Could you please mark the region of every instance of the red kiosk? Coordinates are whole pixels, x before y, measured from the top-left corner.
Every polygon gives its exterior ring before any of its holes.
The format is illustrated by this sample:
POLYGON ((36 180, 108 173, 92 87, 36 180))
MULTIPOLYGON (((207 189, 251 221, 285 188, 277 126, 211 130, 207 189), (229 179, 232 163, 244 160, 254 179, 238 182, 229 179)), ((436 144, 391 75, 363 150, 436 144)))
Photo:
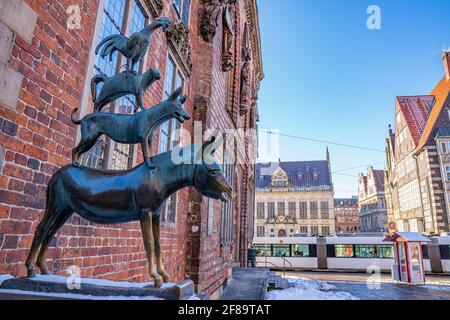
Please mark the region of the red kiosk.
POLYGON ((423 260, 422 243, 431 242, 428 238, 419 233, 405 232, 395 232, 383 240, 386 242, 394 242, 394 247, 395 261, 391 271, 393 280, 411 284, 417 284, 415 283, 425 284, 425 274, 423 260))

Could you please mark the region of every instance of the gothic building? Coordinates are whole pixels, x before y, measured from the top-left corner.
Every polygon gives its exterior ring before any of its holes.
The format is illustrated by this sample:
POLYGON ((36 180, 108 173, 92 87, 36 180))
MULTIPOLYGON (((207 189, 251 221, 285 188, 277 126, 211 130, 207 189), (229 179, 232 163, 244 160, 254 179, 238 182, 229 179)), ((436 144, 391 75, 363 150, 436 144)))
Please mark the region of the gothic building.
POLYGON ((422 232, 428 234, 437 234, 449 231, 450 197, 450 160, 449 156, 450 128, 450 54, 447 52, 442 55, 445 74, 429 95, 401 97, 396 98, 395 128, 390 127, 386 141, 387 159, 386 182, 386 193, 389 219, 391 228, 396 230, 422 232))
MULTIPOLYGON (((82 117, 92 111, 90 80, 97 74, 109 77, 123 70, 124 60, 118 53, 104 59, 94 53, 100 39, 115 34, 129 35, 142 29, 158 17, 169 17, 173 23, 166 32, 158 31, 139 67, 141 72, 154 68, 158 69, 162 79, 154 84, 144 95, 144 105, 148 109, 166 98, 179 86, 188 97, 185 107, 202 131, 213 128, 224 132, 228 129, 254 130, 258 117, 258 93, 263 76, 257 4, 255 0, 84 0, 63 1, 10 0, 1 2, 0 25, 0 178, 0 274, 25 275, 24 263, 36 227, 42 216, 45 205, 46 186, 52 174, 62 166, 71 163, 71 151, 80 137, 78 129, 70 120, 70 114, 77 107, 82 117)), ((193 189, 184 189, 170 198, 163 213, 161 235, 164 264, 173 281, 193 280, 199 293, 216 297, 230 278, 232 265, 246 265, 247 249, 253 238, 254 165, 246 152, 252 141, 238 138, 236 143, 244 147, 239 164, 229 160, 223 167, 226 177, 235 189, 236 197, 226 205, 204 198, 193 189)), ((81 267, 81 276, 145 282, 149 279, 140 227, 137 223, 100 227, 74 215, 51 242, 47 263, 52 271, 65 275, 68 267, 74 265, 81 267)), ((105 138, 99 140, 93 149, 82 157, 82 165, 100 169, 121 170, 133 167, 142 162, 140 147, 119 144, 105 138)), ((193 143, 194 121, 185 122, 182 127, 174 120, 161 125, 153 140, 153 154, 170 150, 177 143, 186 144, 193 143), (180 138, 175 134, 180 127, 192 136, 180 138)), ((125 97, 109 105, 109 111, 120 113, 133 113, 135 108, 134 97, 125 97)), ((230 150, 217 151, 218 160, 237 158, 230 150)))
POLYGON ((374 170, 373 167, 369 167, 367 175, 361 173, 359 177, 358 192, 359 193, 358 200, 361 225, 361 232, 378 233, 387 231, 388 225, 387 213, 384 186, 384 170, 374 170))
POLYGON ((312 161, 284 162, 268 164, 256 164, 256 198, 255 237, 289 237, 301 235, 317 236, 322 235, 330 235, 335 233, 335 225, 333 203, 334 194, 330 168, 330 160, 328 156, 326 161, 312 161))

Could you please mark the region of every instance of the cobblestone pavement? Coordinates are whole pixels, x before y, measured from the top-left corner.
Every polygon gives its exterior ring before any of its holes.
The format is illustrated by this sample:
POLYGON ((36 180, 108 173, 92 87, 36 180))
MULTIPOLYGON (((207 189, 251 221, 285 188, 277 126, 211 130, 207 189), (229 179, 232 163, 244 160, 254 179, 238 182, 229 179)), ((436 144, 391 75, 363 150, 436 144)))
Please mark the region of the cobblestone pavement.
POLYGON ((427 281, 426 285, 412 285, 398 284, 392 281, 389 275, 381 275, 380 284, 379 289, 369 289, 367 282, 369 275, 365 274, 329 273, 331 272, 322 273, 320 272, 287 272, 286 276, 300 277, 324 281, 335 286, 340 291, 345 291, 362 300, 450 300, 450 277, 445 277, 427 276, 427 281))

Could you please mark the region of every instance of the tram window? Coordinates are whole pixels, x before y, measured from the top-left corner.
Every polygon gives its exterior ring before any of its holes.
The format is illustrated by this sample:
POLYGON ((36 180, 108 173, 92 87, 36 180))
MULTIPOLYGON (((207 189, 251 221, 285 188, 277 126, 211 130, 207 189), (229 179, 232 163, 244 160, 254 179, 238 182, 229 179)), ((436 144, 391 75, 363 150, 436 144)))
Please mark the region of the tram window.
POLYGON ((376 258, 389 259, 394 257, 393 246, 391 245, 355 245, 355 257, 358 258, 376 258))
POLYGON ((353 245, 340 245, 338 244, 334 246, 335 252, 334 256, 338 258, 352 258, 354 255, 353 245))
POLYGON ((271 245, 256 245, 256 253, 257 257, 270 257, 271 255, 271 245))
POLYGON ((292 256, 295 257, 310 257, 309 246, 310 245, 299 245, 295 244, 297 245, 292 245, 292 256))
POLYGON ((440 246, 441 259, 446 260, 450 260, 450 245, 440 245, 439 248, 440 246))
POLYGON ((290 257, 290 245, 275 245, 274 244, 272 253, 273 252, 272 256, 277 257, 290 257))

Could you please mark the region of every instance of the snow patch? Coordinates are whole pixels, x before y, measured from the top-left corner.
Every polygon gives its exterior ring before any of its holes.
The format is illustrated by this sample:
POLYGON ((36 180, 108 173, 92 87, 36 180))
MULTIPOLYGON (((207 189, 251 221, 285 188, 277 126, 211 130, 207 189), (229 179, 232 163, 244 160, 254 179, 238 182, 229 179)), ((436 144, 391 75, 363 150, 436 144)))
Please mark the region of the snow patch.
MULTIPOLYGON (((116 281, 103 279, 87 278, 81 278, 80 281, 81 285, 86 284, 107 287, 132 288, 143 288, 151 286, 155 286, 153 282, 140 283, 121 281, 116 281)), ((53 283, 67 283, 68 278, 66 277, 55 275, 38 275, 31 280, 50 282, 53 283)), ((172 283, 168 284, 164 284, 160 289, 167 289, 172 288, 175 284, 172 283)))
POLYGON ((7 280, 15 278, 11 275, 7 274, 0 274, 0 286, 1 286, 3 282, 7 280))
POLYGON ((292 288, 281 290, 275 290, 268 293, 268 300, 360 300, 349 293, 341 291, 338 291, 336 287, 325 282, 316 280, 294 277, 287 277, 290 283, 295 286, 292 288))
POLYGON ((76 294, 64 293, 50 293, 40 292, 26 291, 7 289, 0 289, 0 293, 13 294, 17 295, 36 296, 52 298, 74 299, 81 300, 165 300, 160 298, 151 296, 142 297, 132 296, 131 297, 125 296, 97 296, 76 294))

